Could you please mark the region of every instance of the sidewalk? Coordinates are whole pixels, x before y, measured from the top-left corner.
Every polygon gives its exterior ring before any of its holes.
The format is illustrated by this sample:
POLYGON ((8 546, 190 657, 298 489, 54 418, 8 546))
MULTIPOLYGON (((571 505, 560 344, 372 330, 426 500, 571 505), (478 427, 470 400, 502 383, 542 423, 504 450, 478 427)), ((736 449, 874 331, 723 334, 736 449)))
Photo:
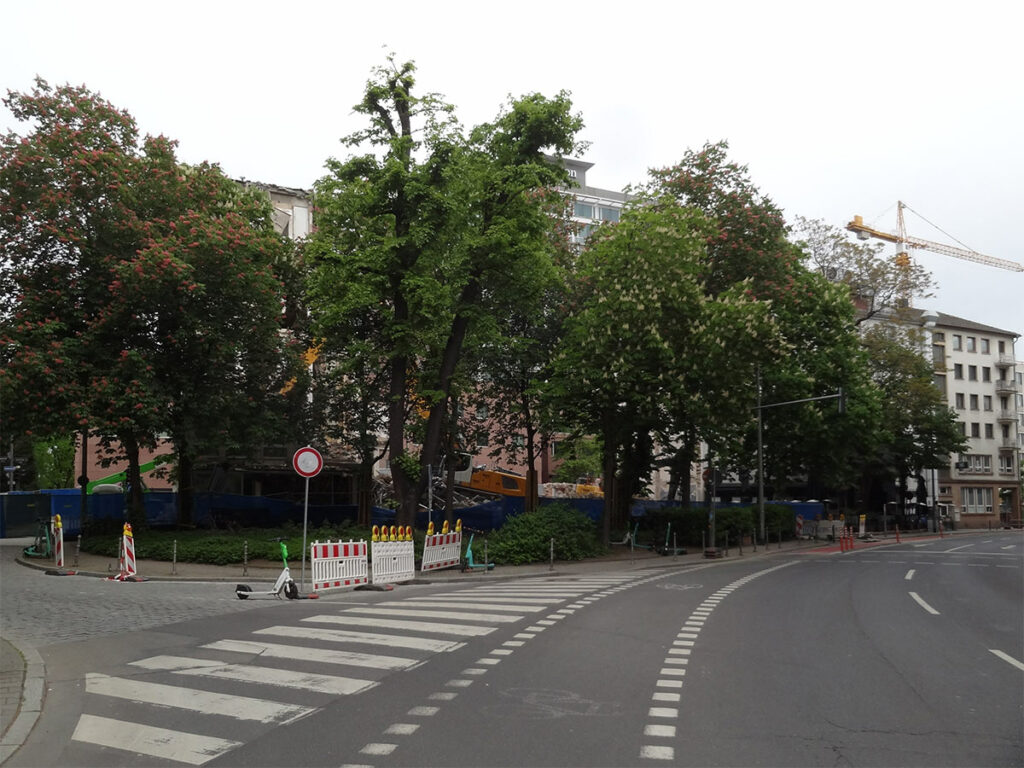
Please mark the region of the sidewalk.
MULTIPOLYGON (((464 572, 454 568, 417 575, 412 584, 464 584, 535 577, 617 573, 690 566, 702 563, 726 563, 755 557, 796 552, 822 554, 839 551, 838 547, 815 542, 788 542, 758 546, 756 551, 746 545, 741 552, 733 546, 726 557, 707 560, 699 549, 676 555, 659 555, 647 549, 634 549, 614 544, 609 555, 582 561, 559 561, 518 566, 498 566, 493 570, 480 569, 464 572)), ((0 764, 4 763, 26 740, 42 710, 46 668, 38 652, 19 641, 0 636, 0 764)), ((223 566, 191 563, 141 560, 137 562, 138 577, 153 581, 274 583, 280 571, 280 563, 263 560, 223 566)), ((58 570, 51 561, 41 561, 21 555, 20 548, 33 540, 16 541, 7 539, 2 544, 20 547, 16 562, 26 567, 59 575, 106 578, 118 573, 117 559, 84 553, 67 552, 64 568, 58 570)), ((292 577, 300 577, 301 563, 291 559, 292 577)), ((307 560, 305 578, 310 579, 311 569, 307 560)))

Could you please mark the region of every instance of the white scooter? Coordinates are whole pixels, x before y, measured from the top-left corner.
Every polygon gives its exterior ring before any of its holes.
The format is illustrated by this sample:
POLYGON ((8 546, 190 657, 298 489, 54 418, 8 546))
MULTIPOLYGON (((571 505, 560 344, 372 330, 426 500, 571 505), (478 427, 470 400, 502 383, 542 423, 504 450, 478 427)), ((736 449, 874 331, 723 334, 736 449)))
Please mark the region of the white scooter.
POLYGON ((273 539, 279 542, 283 565, 283 569, 271 590, 267 591, 253 591, 248 585, 240 584, 236 585, 236 594, 239 599, 246 599, 251 595, 272 595, 280 599, 282 594, 289 599, 295 599, 299 597, 298 587, 291 577, 287 560, 288 554, 287 546, 284 539, 273 539))

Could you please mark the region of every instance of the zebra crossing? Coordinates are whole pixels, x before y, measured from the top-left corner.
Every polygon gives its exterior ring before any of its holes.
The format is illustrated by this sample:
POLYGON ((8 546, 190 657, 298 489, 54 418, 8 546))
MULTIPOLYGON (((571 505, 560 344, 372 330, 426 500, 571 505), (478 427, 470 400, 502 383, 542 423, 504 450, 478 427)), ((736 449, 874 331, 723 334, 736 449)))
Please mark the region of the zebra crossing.
POLYGON ((251 631, 246 637, 227 637, 197 646, 192 655, 156 655, 127 663, 135 674, 109 675, 89 672, 85 679, 86 704, 71 737, 70 760, 88 765, 110 762, 114 750, 125 754, 125 762, 139 756, 188 765, 203 765, 273 728, 309 716, 339 696, 358 695, 380 684, 388 674, 415 669, 437 654, 450 652, 520 622, 538 622, 538 614, 558 609, 569 601, 591 600, 646 581, 629 574, 564 579, 536 579, 473 586, 444 593, 393 599, 380 603, 345 607, 300 619, 293 624, 275 624, 251 631))

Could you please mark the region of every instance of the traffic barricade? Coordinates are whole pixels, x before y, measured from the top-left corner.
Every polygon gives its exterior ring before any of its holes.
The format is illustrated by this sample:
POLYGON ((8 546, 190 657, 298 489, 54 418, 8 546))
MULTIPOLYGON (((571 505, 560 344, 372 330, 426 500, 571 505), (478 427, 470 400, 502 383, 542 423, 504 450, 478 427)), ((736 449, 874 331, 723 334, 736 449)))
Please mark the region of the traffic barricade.
POLYGON ((367 543, 363 541, 351 541, 345 542, 314 542, 311 546, 311 564, 312 582, 314 591, 363 585, 368 583, 367 543))
POLYGON ((440 533, 434 534, 432 523, 425 538, 421 564, 421 573, 428 571, 454 567, 459 565, 461 561, 461 545, 462 541, 461 520, 456 525, 456 530, 452 532, 447 532, 447 521, 444 525, 444 530, 440 533))
POLYGON ((372 583, 376 585, 410 581, 415 577, 414 544, 411 527, 391 527, 389 536, 386 526, 383 534, 379 534, 375 525, 371 545, 371 561, 372 583))

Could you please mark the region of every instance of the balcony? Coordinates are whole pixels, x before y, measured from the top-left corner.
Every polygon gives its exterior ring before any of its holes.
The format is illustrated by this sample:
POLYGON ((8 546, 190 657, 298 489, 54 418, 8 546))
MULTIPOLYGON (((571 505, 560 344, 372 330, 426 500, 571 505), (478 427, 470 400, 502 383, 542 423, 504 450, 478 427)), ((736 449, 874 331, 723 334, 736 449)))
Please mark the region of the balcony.
POLYGON ((1000 368, 1007 368, 1014 367, 1015 363, 1014 355, 1000 354, 995 361, 996 366, 1000 368))
POLYGON ((1000 423, 1015 423, 1018 417, 1016 411, 1006 410, 1001 410, 996 413, 996 420, 1000 423))
POLYGON ((995 383, 997 393, 1002 394, 1015 394, 1019 391, 1019 387, 1015 381, 1008 379, 998 379, 995 383))
POLYGON ((999 450, 1004 451, 1017 449, 1018 445, 1017 436, 1009 436, 1007 437, 1002 437, 997 439, 999 446, 999 450))

